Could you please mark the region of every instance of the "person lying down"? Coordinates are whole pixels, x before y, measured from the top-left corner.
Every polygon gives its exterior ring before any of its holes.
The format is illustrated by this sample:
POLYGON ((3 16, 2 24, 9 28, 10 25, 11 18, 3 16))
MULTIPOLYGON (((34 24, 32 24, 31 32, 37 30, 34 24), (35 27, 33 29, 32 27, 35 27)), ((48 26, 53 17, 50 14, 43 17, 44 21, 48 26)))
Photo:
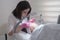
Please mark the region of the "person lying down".
POLYGON ((40 26, 42 27, 38 27, 37 29, 34 29, 36 30, 32 33, 31 40, 60 40, 60 24, 50 23, 49 24, 41 25, 40 26))

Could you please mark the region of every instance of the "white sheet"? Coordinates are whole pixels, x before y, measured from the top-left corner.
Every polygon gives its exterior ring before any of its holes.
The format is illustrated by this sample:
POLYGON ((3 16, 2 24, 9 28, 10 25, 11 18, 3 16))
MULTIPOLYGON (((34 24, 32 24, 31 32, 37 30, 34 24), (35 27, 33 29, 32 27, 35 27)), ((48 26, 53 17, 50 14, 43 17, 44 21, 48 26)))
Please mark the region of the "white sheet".
POLYGON ((20 33, 16 33, 12 36, 9 36, 8 40, 30 40, 30 36, 32 35, 21 31, 20 33))
POLYGON ((34 31, 32 33, 30 40, 36 40, 42 29, 44 25, 42 24, 40 25, 34 29, 34 31))

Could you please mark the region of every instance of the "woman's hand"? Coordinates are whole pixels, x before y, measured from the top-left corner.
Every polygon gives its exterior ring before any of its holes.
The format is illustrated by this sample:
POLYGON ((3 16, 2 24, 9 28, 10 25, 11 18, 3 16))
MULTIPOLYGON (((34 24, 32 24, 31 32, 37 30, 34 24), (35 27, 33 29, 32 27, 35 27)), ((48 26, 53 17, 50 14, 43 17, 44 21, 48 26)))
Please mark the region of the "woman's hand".
POLYGON ((8 33, 9 36, 12 36, 14 32, 13 31, 12 29, 11 32, 8 33))
POLYGON ((22 23, 21 27, 24 28, 29 28, 30 26, 28 22, 24 23, 22 23))

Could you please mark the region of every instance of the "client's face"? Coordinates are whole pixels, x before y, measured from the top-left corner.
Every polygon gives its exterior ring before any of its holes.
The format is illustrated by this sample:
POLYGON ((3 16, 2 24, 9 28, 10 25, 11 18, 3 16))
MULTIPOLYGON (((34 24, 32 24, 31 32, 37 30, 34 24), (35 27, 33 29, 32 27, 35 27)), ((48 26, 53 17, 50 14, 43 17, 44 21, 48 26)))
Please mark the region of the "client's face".
POLYGON ((37 26, 38 28, 38 24, 34 23, 31 23, 30 25, 30 29, 32 33, 33 31, 37 26))

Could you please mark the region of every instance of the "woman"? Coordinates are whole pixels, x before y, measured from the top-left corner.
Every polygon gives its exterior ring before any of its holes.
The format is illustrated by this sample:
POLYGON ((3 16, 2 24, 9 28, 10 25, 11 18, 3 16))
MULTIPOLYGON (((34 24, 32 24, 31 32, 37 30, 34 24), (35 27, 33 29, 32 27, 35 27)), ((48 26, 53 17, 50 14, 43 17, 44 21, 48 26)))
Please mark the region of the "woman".
POLYGON ((30 33, 30 29, 28 28, 24 28, 20 27, 20 26, 19 24, 17 28, 16 26, 16 31, 14 33, 14 29, 18 22, 21 21, 21 23, 29 20, 29 15, 31 11, 31 7, 28 1, 20 1, 17 5, 15 9, 13 11, 9 18, 8 23, 9 21, 9 30, 8 34, 9 36, 13 36, 14 34, 14 37, 10 38, 13 40, 17 39, 15 40, 28 40, 29 37, 26 36, 30 36, 29 33, 30 33), (13 39, 11 38, 15 38, 13 39), (28 30, 29 30, 29 31, 28 32, 28 30), (23 39, 23 37, 24 37, 24 38, 23 39), (25 37, 26 37, 26 38, 25 39, 25 37))

